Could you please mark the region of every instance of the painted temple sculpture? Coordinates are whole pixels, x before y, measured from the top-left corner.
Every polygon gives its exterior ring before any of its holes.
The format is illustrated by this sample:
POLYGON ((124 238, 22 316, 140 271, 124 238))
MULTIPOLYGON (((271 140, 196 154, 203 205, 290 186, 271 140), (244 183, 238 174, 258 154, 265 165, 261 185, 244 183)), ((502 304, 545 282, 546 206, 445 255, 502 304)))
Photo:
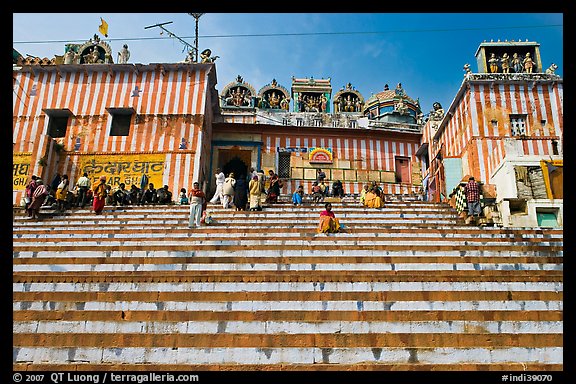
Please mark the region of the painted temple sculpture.
POLYGON ((477 73, 465 63, 462 84, 449 107, 436 102, 423 111, 418 98, 413 98, 399 81, 393 89, 387 85, 366 99, 350 82, 333 93, 331 78, 292 77, 289 88, 274 80, 257 90, 240 75, 217 91, 216 58, 208 48, 201 52, 199 63, 188 59, 178 63, 132 64, 126 43, 118 50, 115 64, 111 47, 96 36, 81 44, 65 44, 64 55, 51 58, 23 57, 14 51, 13 70, 14 204, 20 200, 27 178, 34 174, 48 180, 57 172, 70 175, 72 185, 88 164, 99 164, 125 185, 138 181, 147 168, 158 185, 168 184, 172 190, 189 189, 193 181, 200 181, 210 196, 214 188, 213 171, 217 168, 246 175, 250 168, 272 170, 286 180, 282 193, 289 194, 302 184, 308 192, 320 166, 330 182, 341 180, 347 193, 358 194, 365 183, 377 181, 387 194, 423 194, 426 200, 456 202, 462 181, 471 175, 481 182, 486 206, 491 205, 494 224, 505 226, 562 225, 563 80, 555 72, 558 65, 543 66, 538 43, 525 41, 482 42, 476 52, 477 73))

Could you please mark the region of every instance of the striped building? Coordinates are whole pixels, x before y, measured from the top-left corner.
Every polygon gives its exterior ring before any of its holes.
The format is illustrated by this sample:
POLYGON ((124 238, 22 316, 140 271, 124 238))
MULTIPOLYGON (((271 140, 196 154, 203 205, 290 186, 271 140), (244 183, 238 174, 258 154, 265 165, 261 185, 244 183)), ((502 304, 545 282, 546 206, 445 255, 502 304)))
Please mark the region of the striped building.
POLYGON ((464 80, 450 107, 436 118, 433 113, 423 130, 422 145, 419 149, 419 156, 429 164, 423 175, 432 199, 439 201, 449 196, 470 175, 484 184, 485 197, 495 198, 504 226, 562 226, 563 106, 563 81, 554 71, 554 64, 548 69, 543 68, 539 52, 539 44, 532 42, 507 42, 485 43, 481 44, 476 54, 478 62, 478 73, 472 73, 467 65, 464 80), (522 67, 516 72, 512 66, 505 73, 500 60, 496 68, 490 69, 489 57, 504 58, 511 56, 533 57, 532 74, 522 67))
POLYGON ((221 114, 214 119, 211 169, 222 168, 225 173, 232 171, 238 176, 251 167, 266 171, 273 170, 285 179, 283 193, 290 194, 301 184, 306 192, 310 192, 318 167, 325 172, 330 183, 337 180, 342 181, 346 193, 359 194, 364 184, 375 181, 381 186, 385 194, 412 194, 418 191, 421 184, 421 165, 415 154, 420 145, 421 127, 417 120, 420 110, 418 103, 407 96, 400 83, 395 90, 386 89, 366 101, 350 83, 332 96, 330 79, 293 78, 291 92, 274 80, 257 91, 239 75, 236 80, 226 85, 220 94, 221 114), (313 156, 320 151, 328 154, 319 160, 313 156))
POLYGON ((207 171, 206 166, 209 155, 213 112, 211 103, 214 98, 216 79, 214 64, 124 64, 102 63, 88 64, 80 63, 66 64, 53 62, 48 65, 21 62, 13 70, 13 162, 14 183, 13 204, 18 204, 30 175, 38 175, 48 184, 56 173, 68 174, 72 184, 86 171, 94 181, 105 173, 113 187, 121 182, 128 184, 139 183, 144 173, 158 188, 165 184, 177 192, 181 187, 189 188, 194 180, 202 180, 207 171))
POLYGON ((346 193, 359 193, 364 184, 377 181, 386 194, 415 194, 424 186, 431 201, 447 200, 465 176, 472 175, 483 183, 484 198, 496 198, 505 225, 534 226, 552 222, 562 226, 562 136, 563 124, 562 79, 554 73, 554 68, 543 71, 538 43, 524 42, 482 43, 476 53, 478 72, 472 74, 468 65, 461 87, 446 112, 438 102, 429 114, 424 115, 417 100, 408 96, 400 83, 393 89, 387 88, 366 100, 350 83, 333 94, 330 79, 293 78, 291 87, 285 87, 273 80, 258 90, 240 76, 217 92, 215 63, 113 64, 109 47, 105 42, 91 40, 77 48, 77 58, 67 62, 57 56, 52 60, 27 60, 20 57, 13 71, 14 205, 19 202, 29 177, 34 173, 49 183, 56 173, 69 174, 72 184, 85 171, 95 180, 102 174, 109 176, 113 187, 121 182, 140 185, 144 174, 156 186, 168 185, 175 193, 199 180, 209 196, 215 191, 214 172, 217 167, 237 175, 247 174, 250 168, 273 170, 285 179, 283 194, 291 194, 299 184, 309 193, 319 167, 325 171, 329 182, 341 179, 346 193), (513 55, 532 58, 534 72, 514 68, 513 55), (85 61, 83 53, 98 46, 101 59, 93 63, 85 61), (491 69, 495 57, 501 59, 510 54, 510 72, 505 74, 501 64, 491 69))

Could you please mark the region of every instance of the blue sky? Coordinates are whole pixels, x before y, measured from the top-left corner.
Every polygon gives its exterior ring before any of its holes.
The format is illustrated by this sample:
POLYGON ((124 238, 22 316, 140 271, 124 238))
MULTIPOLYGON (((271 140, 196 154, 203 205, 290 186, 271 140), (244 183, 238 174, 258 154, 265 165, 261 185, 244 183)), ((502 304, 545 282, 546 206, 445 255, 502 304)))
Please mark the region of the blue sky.
MULTIPOLYGON (((217 90, 221 90, 240 75, 258 91, 274 79, 290 91, 292 77, 331 78, 332 95, 349 83, 367 99, 371 94, 382 92, 386 83, 392 88, 400 82, 408 95, 419 100, 424 113, 431 111, 433 102, 438 101, 447 109, 463 81, 464 63, 470 63, 473 71, 477 70, 475 52, 482 41, 527 40, 539 43, 544 68, 555 62, 558 66, 557 74, 563 77, 563 13, 204 13, 199 21, 199 50, 209 49, 221 58, 216 60, 217 90)), ((50 58, 64 53, 65 42, 82 43, 97 34, 101 16, 109 25, 108 38, 98 35, 112 46, 114 61, 123 44, 128 44, 131 55, 129 63, 172 63, 184 60, 186 55, 185 46, 176 39, 160 35, 161 29, 144 27, 159 23, 172 22, 164 27, 190 44, 194 45, 195 19, 186 13, 13 13, 13 47, 23 54, 50 58)))

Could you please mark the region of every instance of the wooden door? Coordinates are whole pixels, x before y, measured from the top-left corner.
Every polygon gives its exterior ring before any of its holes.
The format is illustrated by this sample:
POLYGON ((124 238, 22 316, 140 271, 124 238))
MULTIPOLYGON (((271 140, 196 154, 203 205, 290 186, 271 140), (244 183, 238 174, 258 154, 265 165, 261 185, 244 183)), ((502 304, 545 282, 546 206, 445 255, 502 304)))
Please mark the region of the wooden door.
POLYGON ((408 157, 395 157, 395 163, 396 181, 400 183, 410 183, 410 161, 408 157))

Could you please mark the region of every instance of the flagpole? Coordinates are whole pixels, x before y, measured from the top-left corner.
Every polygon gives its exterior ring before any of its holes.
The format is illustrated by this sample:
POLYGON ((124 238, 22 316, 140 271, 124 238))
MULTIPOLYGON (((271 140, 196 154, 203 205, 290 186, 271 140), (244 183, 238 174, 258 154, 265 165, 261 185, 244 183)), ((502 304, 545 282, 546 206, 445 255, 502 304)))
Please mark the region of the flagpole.
POLYGON ((205 13, 189 13, 189 15, 193 16, 195 19, 195 61, 197 64, 198 60, 198 28, 199 18, 205 13))

